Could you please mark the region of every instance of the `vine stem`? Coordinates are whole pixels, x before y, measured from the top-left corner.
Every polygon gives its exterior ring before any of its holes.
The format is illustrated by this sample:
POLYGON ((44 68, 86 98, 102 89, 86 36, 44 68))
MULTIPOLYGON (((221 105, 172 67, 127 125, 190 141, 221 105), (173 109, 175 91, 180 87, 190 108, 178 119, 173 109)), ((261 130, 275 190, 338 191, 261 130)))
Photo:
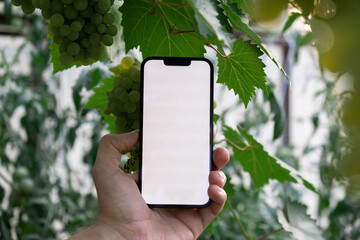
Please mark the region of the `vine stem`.
MULTIPOLYGON (((197 38, 203 42, 209 47, 213 49, 215 51, 223 58, 227 58, 227 56, 222 54, 222 53, 209 42, 204 39, 202 39, 198 34, 194 34, 197 32, 194 30, 181 30, 172 25, 169 20, 166 16, 160 5, 161 4, 158 0, 154 0, 154 3, 150 2, 148 3, 151 5, 155 5, 158 7, 161 14, 163 18, 166 22, 169 28, 169 32, 172 34, 181 34, 183 33, 188 34, 197 38)), ((190 6, 189 4, 185 5, 186 4, 182 5, 179 6, 190 6)), ((163 4, 165 5, 169 5, 168 2, 167 4, 163 4)))
POLYGON ((268 237, 269 236, 270 236, 274 234, 283 230, 285 229, 282 227, 278 229, 273 231, 274 232, 271 232, 259 238, 258 239, 258 240, 262 240, 268 237))
POLYGON ((238 146, 234 143, 231 141, 227 139, 221 139, 223 140, 215 141, 214 144, 218 144, 223 142, 227 142, 229 144, 233 147, 237 149, 242 152, 243 152, 252 147, 253 146, 249 145, 244 148, 242 148, 238 146))
POLYGON ((229 208, 233 215, 240 228, 244 235, 247 240, 250 240, 250 238, 247 233, 243 225, 240 220, 236 214, 236 213, 231 204, 230 205, 230 201, 227 199, 226 201, 229 207, 229 208))

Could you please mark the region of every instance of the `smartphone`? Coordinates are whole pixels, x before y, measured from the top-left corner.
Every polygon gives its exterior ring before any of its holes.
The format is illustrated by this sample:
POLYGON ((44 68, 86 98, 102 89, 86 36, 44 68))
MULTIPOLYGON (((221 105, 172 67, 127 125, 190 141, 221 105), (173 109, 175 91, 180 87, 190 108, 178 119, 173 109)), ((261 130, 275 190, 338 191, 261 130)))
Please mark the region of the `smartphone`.
POLYGON ((141 66, 140 135, 140 157, 139 186, 142 196, 149 207, 183 207, 198 208, 207 206, 210 202, 207 192, 209 185, 208 176, 212 166, 213 131, 213 65, 209 60, 201 58, 151 57, 144 60, 141 66))

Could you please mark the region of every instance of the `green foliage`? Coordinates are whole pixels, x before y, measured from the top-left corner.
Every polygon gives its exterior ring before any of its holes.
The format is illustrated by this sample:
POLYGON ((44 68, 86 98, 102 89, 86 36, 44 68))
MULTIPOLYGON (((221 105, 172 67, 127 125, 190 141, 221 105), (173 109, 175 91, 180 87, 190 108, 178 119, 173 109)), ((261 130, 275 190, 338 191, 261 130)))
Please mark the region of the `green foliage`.
MULTIPOLYGON (((225 126, 224 130, 224 134, 226 138, 238 147, 236 147, 231 144, 229 145, 233 147, 234 155, 234 160, 239 161, 242 165, 245 171, 249 172, 254 183, 257 188, 261 187, 268 183, 270 179, 273 179, 283 183, 286 181, 295 183, 299 181, 293 176, 297 173, 291 173, 291 171, 284 167, 287 164, 283 163, 279 164, 280 160, 277 160, 269 155, 264 149, 262 145, 258 142, 249 134, 243 129, 239 127, 237 132, 229 127, 225 126), (242 150, 238 149, 242 147, 242 150)), ((305 187, 313 191, 314 187, 309 183, 307 181, 305 187)))
POLYGON ((285 207, 285 211, 278 209, 277 211, 278 219, 281 224, 286 231, 291 233, 297 239, 316 239, 320 240, 323 239, 322 232, 317 225, 315 220, 311 219, 306 213, 307 207, 302 204, 295 202, 288 202, 285 207))
POLYGON ((218 83, 222 83, 227 85, 230 90, 233 89, 235 93, 239 96, 246 106, 255 93, 255 88, 260 88, 264 90, 266 89, 265 78, 265 73, 263 69, 265 66, 259 58, 263 54, 257 46, 252 44, 248 41, 244 42, 243 40, 239 39, 234 42, 232 53, 225 58, 218 57, 218 65, 219 69, 218 78, 218 83))
MULTIPOLYGON (((144 58, 151 56, 196 57, 202 57, 205 52, 204 45, 200 40, 190 34, 180 33, 183 31, 196 31, 194 13, 191 8, 175 5, 167 5, 165 4, 156 6, 151 2, 147 2, 139 0, 125 0, 120 9, 123 17, 122 22, 125 45, 125 49, 127 52, 133 48, 140 46, 140 50, 144 58)), ((173 3, 180 4, 184 4, 183 0, 177 0, 173 3)))
POLYGON ((103 117, 103 123, 108 125, 107 130, 111 133, 115 133, 115 121, 116 117, 112 115, 104 114, 104 109, 107 105, 108 104, 107 91, 110 91, 113 87, 113 83, 116 77, 112 76, 111 76, 100 81, 101 85, 95 88, 93 88, 94 93, 90 98, 86 105, 83 107, 86 109, 98 109, 100 112, 100 116, 103 117))
POLYGON ((221 24, 227 20, 221 22, 219 20, 225 16, 218 11, 217 1, 211 0, 212 1, 192 0, 188 0, 189 3, 199 19, 197 20, 198 24, 199 32, 204 36, 211 39, 214 39, 214 37, 227 45, 229 44, 229 38, 226 33, 228 25, 223 25, 221 24))
POLYGON ((302 15, 301 13, 297 12, 293 12, 288 18, 286 22, 283 27, 282 32, 283 33, 285 33, 292 25, 296 19, 302 15))
MULTIPOLYGON (((286 73, 279 62, 273 57, 264 45, 261 39, 258 35, 258 34, 253 31, 248 25, 243 22, 239 15, 236 14, 227 3, 226 0, 220 0, 221 4, 221 5, 224 9, 225 12, 228 17, 231 24, 233 28, 245 34, 251 40, 258 45, 258 46, 273 62, 280 70, 285 76, 288 80, 288 77, 286 73)), ((240 4, 240 6, 245 6, 242 4, 240 4)))

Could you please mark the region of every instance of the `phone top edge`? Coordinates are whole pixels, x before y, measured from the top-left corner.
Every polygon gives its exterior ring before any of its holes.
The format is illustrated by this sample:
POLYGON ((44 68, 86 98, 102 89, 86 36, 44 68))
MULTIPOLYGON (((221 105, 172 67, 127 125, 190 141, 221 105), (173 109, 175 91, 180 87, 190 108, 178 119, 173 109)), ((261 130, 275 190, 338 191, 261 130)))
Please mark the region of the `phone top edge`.
MULTIPOLYGON (((187 61, 191 60, 192 61, 204 61, 208 63, 210 67, 212 72, 214 71, 214 67, 212 63, 209 59, 201 57, 167 57, 155 56, 151 56, 144 59, 141 64, 141 69, 143 69, 143 67, 146 63, 147 62, 151 60, 159 60, 170 61, 177 60, 181 62, 181 60, 187 61)), ((189 66, 187 65, 182 65, 185 66, 189 66)))

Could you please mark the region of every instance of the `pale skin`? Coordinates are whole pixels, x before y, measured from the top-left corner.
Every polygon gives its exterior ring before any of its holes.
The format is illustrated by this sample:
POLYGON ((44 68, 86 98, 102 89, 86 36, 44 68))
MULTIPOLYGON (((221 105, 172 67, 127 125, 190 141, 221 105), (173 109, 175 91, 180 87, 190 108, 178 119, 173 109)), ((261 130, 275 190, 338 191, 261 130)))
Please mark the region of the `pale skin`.
POLYGON ((133 239, 196 239, 203 231, 206 227, 222 210, 226 200, 226 194, 223 188, 226 182, 226 178, 224 173, 220 169, 225 166, 229 159, 229 154, 227 150, 223 148, 217 148, 213 153, 213 164, 214 168, 209 175, 209 182, 208 195, 212 201, 208 207, 197 209, 171 208, 155 208, 151 209, 147 206, 142 197, 137 185, 137 174, 132 174, 124 173, 119 167, 121 155, 126 153, 135 147, 138 144, 139 134, 138 130, 130 133, 118 135, 107 135, 103 137, 100 143, 94 167, 92 173, 97 192, 99 204, 99 211, 97 221, 92 225, 69 239, 74 240, 91 240, 100 239, 104 240, 133 239))

